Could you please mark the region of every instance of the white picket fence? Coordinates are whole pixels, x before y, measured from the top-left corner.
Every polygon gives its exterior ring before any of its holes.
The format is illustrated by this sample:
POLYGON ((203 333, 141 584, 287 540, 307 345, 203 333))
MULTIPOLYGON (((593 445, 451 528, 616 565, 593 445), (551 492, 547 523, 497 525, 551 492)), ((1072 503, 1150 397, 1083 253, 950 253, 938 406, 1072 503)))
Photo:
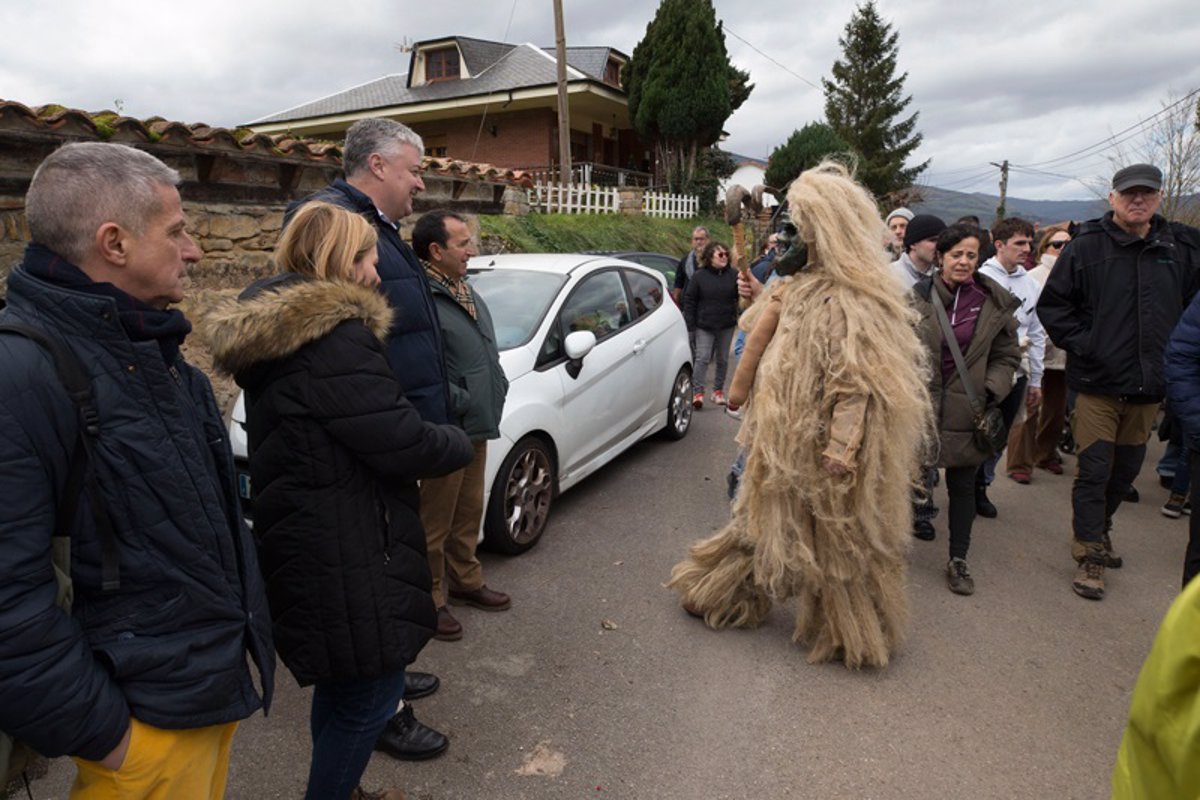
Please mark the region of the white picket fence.
POLYGON ((619 209, 619 190, 615 187, 611 187, 575 184, 567 185, 555 183, 545 183, 537 182, 529 192, 530 207, 532 211, 544 213, 583 214, 600 214, 617 213, 619 209))
POLYGON ((699 197, 694 195, 682 195, 659 192, 646 191, 643 195, 642 204, 642 213, 647 216, 677 219, 685 219, 697 216, 699 208, 699 197))
MULTIPOLYGON (((528 192, 531 211, 542 213, 585 214, 605 214, 618 213, 620 209, 620 191, 617 187, 573 184, 567 185, 553 183, 537 182, 528 192)), ((642 190, 641 210, 644 215, 663 218, 684 219, 694 217, 698 214, 699 197, 642 190)))

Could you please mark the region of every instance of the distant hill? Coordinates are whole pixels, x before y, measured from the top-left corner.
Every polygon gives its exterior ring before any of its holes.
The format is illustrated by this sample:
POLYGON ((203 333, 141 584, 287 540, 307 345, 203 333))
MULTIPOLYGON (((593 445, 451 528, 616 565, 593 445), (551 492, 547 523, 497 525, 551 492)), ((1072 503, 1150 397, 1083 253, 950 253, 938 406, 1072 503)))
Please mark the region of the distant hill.
MULTIPOLYGON (((909 206, 914 213, 926 213, 935 215, 950 223, 964 215, 973 214, 979 217, 984 226, 991 227, 999 201, 999 196, 980 193, 964 193, 932 187, 922 187, 923 201, 909 206)), ((1108 209, 1107 202, 1098 199, 1093 200, 1045 201, 1008 197, 1006 211, 1007 216, 1016 216, 1043 224, 1048 224, 1071 220, 1082 221, 1103 215, 1108 209)))

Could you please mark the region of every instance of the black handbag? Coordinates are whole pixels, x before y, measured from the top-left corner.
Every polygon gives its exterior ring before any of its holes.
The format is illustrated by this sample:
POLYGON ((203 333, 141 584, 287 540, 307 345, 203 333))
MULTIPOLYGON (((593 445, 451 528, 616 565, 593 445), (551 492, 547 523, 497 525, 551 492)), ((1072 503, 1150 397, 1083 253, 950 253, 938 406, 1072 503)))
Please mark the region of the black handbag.
POLYGON ((973 441, 977 448, 990 456, 1002 450, 1007 445, 1008 431, 999 407, 988 408, 973 388, 958 344, 936 288, 931 286, 931 303, 934 307, 944 339, 953 358, 961 380, 974 413, 974 432, 973 441))

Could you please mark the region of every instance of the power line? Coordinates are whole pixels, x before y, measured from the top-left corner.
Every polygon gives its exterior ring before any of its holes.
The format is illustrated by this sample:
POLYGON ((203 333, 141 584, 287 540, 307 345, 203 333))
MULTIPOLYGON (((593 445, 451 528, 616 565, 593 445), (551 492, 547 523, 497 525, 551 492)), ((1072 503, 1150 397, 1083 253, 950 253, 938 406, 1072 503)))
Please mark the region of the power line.
POLYGON ((795 72, 737 34, 726 25, 722 25, 722 29, 754 51, 788 73, 817 90, 824 92, 824 88, 795 72))
POLYGON ((1170 111, 1179 105, 1190 100, 1200 93, 1199 87, 1149 117, 1142 119, 1133 125, 1114 134, 1099 142, 1066 155, 1040 162, 1022 165, 1026 167, 1040 167, 1065 162, 1077 156, 1085 154, 1089 157, 1097 154, 1090 151, 1112 147, 1140 133, 1143 128, 1160 116, 1170 111), (1126 134, 1131 134, 1125 139, 1115 141, 1126 134))

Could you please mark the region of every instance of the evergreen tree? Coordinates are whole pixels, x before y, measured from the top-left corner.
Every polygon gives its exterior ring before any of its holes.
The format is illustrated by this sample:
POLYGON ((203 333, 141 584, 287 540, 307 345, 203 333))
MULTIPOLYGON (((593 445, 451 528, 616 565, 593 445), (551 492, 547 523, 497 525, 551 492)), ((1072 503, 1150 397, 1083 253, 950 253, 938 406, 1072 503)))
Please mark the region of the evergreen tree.
POLYGON ((654 142, 661 175, 672 191, 690 190, 695 179, 699 154, 717 141, 727 117, 750 95, 749 75, 731 65, 711 0, 663 0, 641 41, 636 45, 622 76, 633 127, 643 141, 654 142))
POLYGON ((922 141, 922 135, 915 131, 917 112, 902 120, 896 120, 911 102, 911 96, 901 94, 908 73, 896 75, 898 34, 880 17, 873 0, 869 0, 856 9, 839 40, 844 55, 832 67, 832 80, 822 79, 826 97, 825 113, 827 122, 835 132, 851 146, 859 158, 857 176, 882 202, 888 194, 908 188, 928 165, 929 161, 907 168, 904 163, 922 141))
POLYGON ((811 122, 799 130, 795 131, 784 144, 774 149, 770 157, 764 179, 767 185, 782 193, 785 186, 798 176, 801 172, 814 166, 828 156, 848 153, 851 149, 848 143, 838 136, 829 125, 819 122, 811 122))

